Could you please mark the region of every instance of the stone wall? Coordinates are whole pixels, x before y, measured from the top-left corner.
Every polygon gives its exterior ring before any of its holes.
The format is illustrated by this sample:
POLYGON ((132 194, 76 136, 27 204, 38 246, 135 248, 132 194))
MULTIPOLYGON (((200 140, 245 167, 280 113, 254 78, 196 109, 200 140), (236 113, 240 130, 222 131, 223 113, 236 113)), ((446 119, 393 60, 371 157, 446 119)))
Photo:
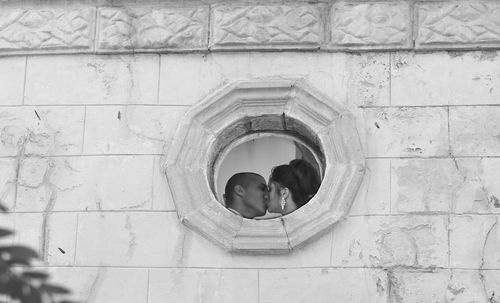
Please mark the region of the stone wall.
MULTIPOLYGON (((499 8, 492 2, 426 2, 335 3, 326 12, 354 13, 377 12, 408 11, 408 18, 369 19, 398 21, 407 32, 390 36, 399 42, 380 42, 378 33, 358 43, 344 35, 346 44, 322 41, 328 28, 339 29, 335 24, 345 24, 321 10, 319 21, 309 20, 320 35, 304 34, 300 43, 273 39, 237 41, 238 37, 222 34, 213 17, 227 12, 223 4, 207 5, 208 9, 179 8, 174 14, 179 22, 206 36, 191 39, 188 34, 170 35, 166 44, 130 33, 131 28, 117 21, 133 14, 116 12, 116 7, 79 8, 70 12, 65 5, 20 22, 4 21, 16 15, 7 10, 0 10, 0 54, 13 55, 0 58, 0 200, 13 211, 0 224, 16 229, 15 241, 37 248, 44 260, 38 265, 53 273, 53 280, 72 287, 76 298, 86 302, 260 302, 500 302, 500 175, 500 57, 497 51, 442 51, 446 48, 496 47, 499 8), (347 219, 337 225, 332 231, 290 254, 277 256, 229 254, 180 224, 160 165, 164 149, 169 147, 178 122, 191 105, 229 81, 267 77, 300 77, 333 100, 342 103, 355 114, 369 169, 347 219), (431 9, 447 5, 476 8, 472 11, 431 9), (380 47, 392 51, 353 53, 326 50, 374 50, 380 47), (442 24, 445 34, 436 34, 429 24, 442 24), (267 48, 279 49, 292 47, 291 51, 259 52, 267 48), (107 22, 121 26, 105 31, 107 22), (442 48, 424 53, 417 50, 434 47, 442 48), (53 32, 60 21, 61 37, 53 32), (179 40, 179 53, 170 53, 179 40), (482 37, 475 31, 490 28, 482 37), (478 18, 473 11, 491 16, 478 18), (205 49, 197 53, 186 52, 196 48, 205 49), (196 28, 195 18, 205 25, 196 28)), ((296 14, 294 9, 286 5, 271 9, 250 8, 257 20, 288 24, 274 19, 296 14)), ((150 12, 155 21, 166 11, 150 12)), ((306 4, 313 11, 326 3, 306 4)), ((317 16, 295 3, 306 16, 317 16)), ((330 37, 341 37, 341 30, 333 30, 330 37)), ((145 25, 132 22, 136 33, 145 25)), ((249 9, 235 8, 229 14, 249 9)), ((355 16, 344 19, 363 21, 355 16)))

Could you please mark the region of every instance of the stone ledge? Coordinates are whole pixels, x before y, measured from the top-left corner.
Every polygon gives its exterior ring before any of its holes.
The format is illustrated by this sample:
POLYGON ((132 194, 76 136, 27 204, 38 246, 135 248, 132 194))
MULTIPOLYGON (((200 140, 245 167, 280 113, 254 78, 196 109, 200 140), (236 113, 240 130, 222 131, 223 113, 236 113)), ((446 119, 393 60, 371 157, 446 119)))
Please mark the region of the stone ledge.
POLYGON ((408 49, 412 48, 411 32, 410 3, 406 2, 385 1, 381 2, 360 3, 358 2, 340 2, 336 3, 332 6, 330 14, 331 24, 331 39, 325 48, 337 50, 367 50, 390 49, 408 49))
POLYGON ((171 2, 158 5, 131 3, 117 7, 88 4, 75 6, 64 4, 37 5, 34 9, 20 3, 17 7, 12 3, 0 11, 0 56, 11 55, 75 53, 194 52, 240 50, 271 50, 350 51, 397 50, 500 49, 500 2, 491 0, 431 1, 394 1, 388 0, 368 2, 350 0, 332 3, 306 3, 298 1, 290 3, 229 3, 221 1, 189 3, 185 4, 171 2))
POLYGON ((93 51, 93 45, 95 29, 95 7, 79 8, 72 8, 62 7, 60 8, 26 9, 5 9, 0 12, 0 55, 4 55, 24 53, 56 53, 79 52, 89 52, 93 51))
POLYGON ((417 3, 415 13, 415 26, 416 30, 415 49, 454 49, 471 48, 475 49, 482 48, 496 48, 500 47, 500 2, 492 1, 461 1, 457 2, 449 1, 443 1, 439 2, 430 2, 417 3))
POLYGON ((169 8, 100 8, 98 12, 96 47, 96 52, 127 52, 131 51, 150 52, 174 50, 202 50, 207 48, 208 36, 208 6, 201 6, 197 7, 169 8))
POLYGON ((321 21, 319 9, 314 5, 275 5, 241 6, 220 5, 212 7, 211 42, 211 49, 301 49, 318 49, 321 42, 323 25, 321 21))

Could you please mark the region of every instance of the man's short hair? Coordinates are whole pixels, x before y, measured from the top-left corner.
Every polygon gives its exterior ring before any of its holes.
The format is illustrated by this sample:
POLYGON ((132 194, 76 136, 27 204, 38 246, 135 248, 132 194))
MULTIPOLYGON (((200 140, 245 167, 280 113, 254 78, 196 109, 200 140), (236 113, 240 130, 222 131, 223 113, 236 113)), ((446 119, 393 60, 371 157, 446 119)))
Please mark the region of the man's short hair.
POLYGON ((240 172, 242 173, 237 173, 232 176, 227 182, 225 188, 225 206, 227 207, 231 207, 233 203, 234 197, 234 188, 237 184, 246 188, 251 180, 250 176, 262 177, 259 174, 251 172, 240 172))

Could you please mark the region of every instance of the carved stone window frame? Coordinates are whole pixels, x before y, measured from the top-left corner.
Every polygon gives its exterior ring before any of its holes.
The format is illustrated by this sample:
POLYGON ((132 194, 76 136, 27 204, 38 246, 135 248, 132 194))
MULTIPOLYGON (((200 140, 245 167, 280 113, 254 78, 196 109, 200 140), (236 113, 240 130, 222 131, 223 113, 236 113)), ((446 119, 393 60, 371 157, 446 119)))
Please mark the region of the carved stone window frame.
POLYGON ((340 104, 324 96, 301 79, 262 79, 230 83, 196 104, 186 113, 166 154, 163 166, 179 218, 186 225, 227 250, 232 252, 276 254, 289 252, 329 229, 346 216, 358 190, 365 172, 365 161, 353 115, 340 104), (242 218, 229 211, 216 199, 215 180, 222 156, 239 141, 259 133, 280 133, 293 137, 313 150, 323 171, 322 183, 316 195, 305 205, 294 212, 282 217, 265 220, 255 220, 242 218))

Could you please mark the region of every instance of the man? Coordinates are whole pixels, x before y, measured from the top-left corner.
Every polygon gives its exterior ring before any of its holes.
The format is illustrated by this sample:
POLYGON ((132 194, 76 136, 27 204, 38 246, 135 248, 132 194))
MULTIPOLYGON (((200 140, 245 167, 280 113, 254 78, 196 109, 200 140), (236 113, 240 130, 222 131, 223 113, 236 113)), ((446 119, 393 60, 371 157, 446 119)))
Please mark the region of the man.
POLYGON ((269 199, 267 186, 264 178, 258 174, 247 172, 239 173, 232 176, 228 181, 225 188, 224 200, 227 208, 234 213, 245 218, 253 218, 264 215, 266 213, 268 200, 269 199))

